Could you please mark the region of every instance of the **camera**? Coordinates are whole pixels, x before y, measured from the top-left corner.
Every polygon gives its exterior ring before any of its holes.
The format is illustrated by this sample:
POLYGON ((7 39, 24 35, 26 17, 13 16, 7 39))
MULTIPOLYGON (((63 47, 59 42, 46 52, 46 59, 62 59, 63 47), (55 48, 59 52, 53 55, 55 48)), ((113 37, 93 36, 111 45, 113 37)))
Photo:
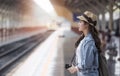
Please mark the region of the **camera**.
POLYGON ((67 69, 71 67, 73 65, 69 64, 65 64, 65 69, 67 69))

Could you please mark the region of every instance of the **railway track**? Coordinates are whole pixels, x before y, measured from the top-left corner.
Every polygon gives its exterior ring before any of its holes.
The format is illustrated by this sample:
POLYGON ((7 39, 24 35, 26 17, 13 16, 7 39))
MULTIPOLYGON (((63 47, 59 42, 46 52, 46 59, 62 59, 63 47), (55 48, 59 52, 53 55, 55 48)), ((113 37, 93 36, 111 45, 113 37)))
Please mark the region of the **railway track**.
POLYGON ((29 52, 33 50, 36 46, 45 40, 53 31, 47 31, 47 32, 39 34, 40 35, 33 36, 29 38, 18 41, 11 44, 5 45, 7 46, 0 47, 0 76, 4 76, 2 75, 3 73, 4 72, 12 65, 25 55, 29 52))
POLYGON ((2 47, 0 47, 0 49, 3 49, 1 50, 0 51, 0 59, 3 55, 4 56, 12 52, 13 51, 18 49, 23 46, 27 44, 31 41, 39 38, 42 38, 42 34, 37 35, 39 36, 33 36, 29 38, 18 41, 11 44, 6 45, 2 47))

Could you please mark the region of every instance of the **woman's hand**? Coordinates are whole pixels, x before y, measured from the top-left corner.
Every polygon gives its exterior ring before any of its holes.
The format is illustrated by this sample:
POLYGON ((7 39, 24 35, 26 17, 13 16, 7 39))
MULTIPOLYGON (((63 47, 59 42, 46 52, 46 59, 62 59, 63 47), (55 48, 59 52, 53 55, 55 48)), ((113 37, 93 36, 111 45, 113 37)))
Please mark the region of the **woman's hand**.
POLYGON ((73 65, 71 65, 73 66, 67 69, 71 74, 73 74, 78 71, 78 68, 73 65))

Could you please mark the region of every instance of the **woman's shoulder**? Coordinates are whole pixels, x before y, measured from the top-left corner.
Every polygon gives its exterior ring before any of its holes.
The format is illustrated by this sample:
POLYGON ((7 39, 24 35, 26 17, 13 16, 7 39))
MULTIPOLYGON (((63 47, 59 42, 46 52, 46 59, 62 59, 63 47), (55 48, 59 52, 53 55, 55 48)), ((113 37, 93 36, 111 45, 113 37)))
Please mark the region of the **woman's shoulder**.
POLYGON ((94 39, 91 37, 93 36, 89 37, 86 37, 83 45, 84 48, 89 48, 87 47, 92 48, 93 48, 97 50, 94 39))
POLYGON ((93 44, 94 44, 95 41, 94 40, 91 34, 87 35, 84 39, 84 44, 85 44, 89 43, 90 45, 90 43, 93 44))

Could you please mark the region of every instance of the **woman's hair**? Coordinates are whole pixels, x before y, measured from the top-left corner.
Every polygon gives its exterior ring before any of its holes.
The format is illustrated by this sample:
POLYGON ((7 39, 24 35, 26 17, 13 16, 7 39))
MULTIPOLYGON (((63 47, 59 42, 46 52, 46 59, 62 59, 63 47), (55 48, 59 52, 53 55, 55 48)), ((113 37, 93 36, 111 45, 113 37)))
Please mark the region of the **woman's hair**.
MULTIPOLYGON (((95 44, 99 52, 101 52, 101 42, 99 36, 98 37, 99 34, 96 28, 94 28, 96 27, 89 24, 89 30, 95 42, 95 44)), ((76 48, 78 46, 80 42, 84 37, 84 36, 85 35, 81 34, 79 39, 76 41, 75 46, 76 48)), ((88 23, 84 21, 85 25, 87 23, 88 25, 88 23)))
POLYGON ((78 46, 80 42, 84 37, 84 34, 82 32, 78 40, 76 41, 75 46, 75 47, 79 47, 78 46))

